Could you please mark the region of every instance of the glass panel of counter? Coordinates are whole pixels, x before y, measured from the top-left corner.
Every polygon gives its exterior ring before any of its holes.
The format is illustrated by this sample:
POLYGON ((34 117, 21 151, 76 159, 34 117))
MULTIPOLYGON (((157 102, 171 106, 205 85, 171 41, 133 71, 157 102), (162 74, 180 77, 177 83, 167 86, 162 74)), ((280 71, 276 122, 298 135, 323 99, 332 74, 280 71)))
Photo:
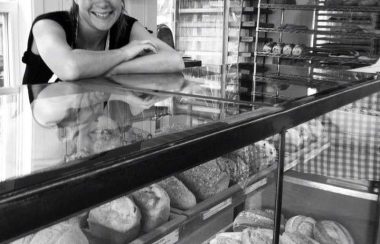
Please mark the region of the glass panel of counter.
MULTIPOLYGON (((363 82, 374 76, 369 74, 298 67, 271 65, 256 66, 257 76, 239 75, 241 70, 253 71, 253 65, 227 65, 190 68, 179 74, 131 75, 89 79, 76 82, 62 82, 51 84, 23 86, 10 92, 5 91, 1 92, 1 149, 0 180, 4 181, 34 173, 75 164, 84 158, 117 148, 130 145, 131 153, 159 146, 148 142, 150 138, 171 134, 172 136, 163 140, 166 144, 201 132, 205 124, 215 128, 228 118, 244 117, 244 113, 265 108, 261 115, 277 112, 282 105, 309 95, 322 94, 333 90, 363 82), (244 79, 250 79, 251 87, 243 90, 244 79), (186 131, 189 133, 177 133, 186 131)), ((1 192, 13 190, 17 184, 0 184, 1 192)))

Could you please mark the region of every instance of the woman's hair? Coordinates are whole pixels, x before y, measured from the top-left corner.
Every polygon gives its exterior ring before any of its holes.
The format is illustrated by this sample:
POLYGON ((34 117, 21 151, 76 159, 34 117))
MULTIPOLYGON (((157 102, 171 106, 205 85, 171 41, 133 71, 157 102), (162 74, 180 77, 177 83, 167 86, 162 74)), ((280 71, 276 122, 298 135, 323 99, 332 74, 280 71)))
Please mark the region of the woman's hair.
MULTIPOLYGON (((120 42, 122 37, 123 38, 127 26, 127 22, 123 15, 127 15, 127 13, 125 9, 125 5, 124 0, 120 0, 122 3, 122 11, 118 19, 112 28, 116 25, 116 43, 120 42)), ((72 6, 69 13, 70 13, 70 17, 73 29, 74 30, 73 35, 74 35, 72 41, 73 39, 73 41, 72 45, 75 49, 77 36, 78 28, 79 8, 79 7, 75 2, 74 0, 72 2, 72 6)))

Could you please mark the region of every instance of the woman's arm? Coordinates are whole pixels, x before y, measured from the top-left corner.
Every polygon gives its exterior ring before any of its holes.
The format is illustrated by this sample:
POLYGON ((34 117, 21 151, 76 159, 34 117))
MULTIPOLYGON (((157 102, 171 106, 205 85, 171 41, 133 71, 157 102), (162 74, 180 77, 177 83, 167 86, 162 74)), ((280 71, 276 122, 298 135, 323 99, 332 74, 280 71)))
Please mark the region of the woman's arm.
POLYGON ((138 41, 147 40, 151 41, 157 48, 157 53, 152 53, 142 56, 137 57, 131 60, 126 61, 121 63, 116 66, 110 71, 108 75, 122 74, 137 73, 155 73, 174 72, 178 72, 184 70, 184 64, 181 55, 173 49, 168 45, 157 38, 148 32, 146 30, 139 22, 135 22, 132 28, 130 38, 131 43, 138 41))
POLYGON ((51 20, 39 20, 33 27, 33 34, 35 42, 35 45, 32 50, 37 54, 39 54, 50 69, 62 80, 76 80, 76 79, 93 77, 106 74, 112 68, 121 63, 132 59, 144 52, 149 51, 155 53, 156 49, 153 44, 148 41, 137 41, 118 49, 106 51, 95 51, 79 49, 72 49, 67 42, 65 32, 59 24, 51 20))

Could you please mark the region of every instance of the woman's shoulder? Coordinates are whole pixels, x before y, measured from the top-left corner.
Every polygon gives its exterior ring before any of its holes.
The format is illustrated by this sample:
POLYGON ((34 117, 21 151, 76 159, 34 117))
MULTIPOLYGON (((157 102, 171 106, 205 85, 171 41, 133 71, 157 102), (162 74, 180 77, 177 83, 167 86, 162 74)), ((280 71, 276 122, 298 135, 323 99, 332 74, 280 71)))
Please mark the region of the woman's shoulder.
POLYGON ((133 23, 137 21, 138 20, 126 14, 122 14, 122 18, 124 18, 124 20, 128 25, 132 25, 133 23))
POLYGON ((71 20, 69 12, 65 11, 54 11, 56 12, 51 12, 45 13, 40 15, 35 18, 34 23, 40 20, 44 20, 46 19, 55 21, 62 25, 71 22, 71 20))

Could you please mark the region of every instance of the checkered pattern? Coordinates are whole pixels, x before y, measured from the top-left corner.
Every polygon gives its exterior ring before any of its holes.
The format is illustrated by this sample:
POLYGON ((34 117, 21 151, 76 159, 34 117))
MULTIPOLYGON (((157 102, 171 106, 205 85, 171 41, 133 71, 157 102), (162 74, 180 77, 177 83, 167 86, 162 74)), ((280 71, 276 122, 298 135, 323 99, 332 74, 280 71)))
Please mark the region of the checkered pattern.
POLYGON ((323 175, 331 177, 369 180, 380 181, 380 93, 378 93, 363 99, 322 116, 322 120, 326 130, 330 143, 330 147, 325 150, 313 159, 306 161, 302 164, 297 165, 296 170, 303 172, 323 175))

